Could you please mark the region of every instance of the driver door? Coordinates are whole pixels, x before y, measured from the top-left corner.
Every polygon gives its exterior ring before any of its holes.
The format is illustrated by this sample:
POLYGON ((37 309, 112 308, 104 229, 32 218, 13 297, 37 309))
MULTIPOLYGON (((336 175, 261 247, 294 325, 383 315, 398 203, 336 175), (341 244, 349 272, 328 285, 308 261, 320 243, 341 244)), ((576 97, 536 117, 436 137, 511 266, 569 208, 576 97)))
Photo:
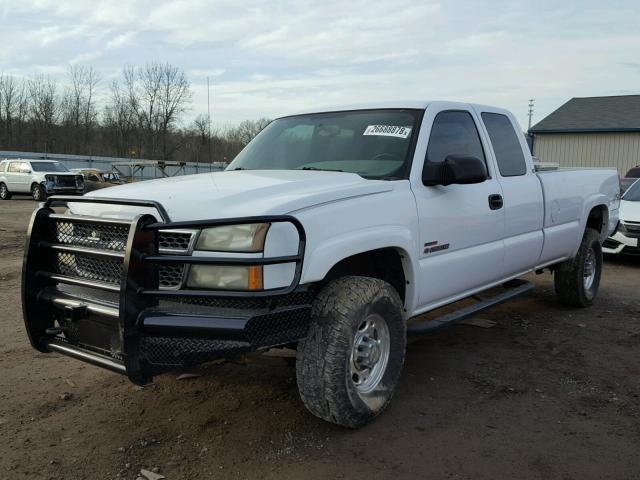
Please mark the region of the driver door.
POLYGON ((505 218, 504 209, 500 204, 502 191, 489 156, 484 153, 489 151, 486 140, 482 135, 475 112, 462 109, 457 104, 456 109, 437 108, 427 109, 422 128, 429 133, 423 164, 430 162, 442 162, 448 155, 473 156, 485 161, 489 177, 482 183, 427 186, 422 184, 421 169, 414 169, 412 176, 412 187, 416 200, 419 219, 420 256, 419 310, 425 310, 454 301, 499 280, 503 274, 505 218))

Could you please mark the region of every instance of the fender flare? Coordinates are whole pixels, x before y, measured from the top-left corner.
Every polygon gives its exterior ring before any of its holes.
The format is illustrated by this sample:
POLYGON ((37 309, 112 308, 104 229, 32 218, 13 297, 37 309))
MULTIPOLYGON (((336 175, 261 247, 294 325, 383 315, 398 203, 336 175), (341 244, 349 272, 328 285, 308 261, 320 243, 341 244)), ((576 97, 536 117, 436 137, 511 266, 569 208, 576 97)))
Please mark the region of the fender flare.
POLYGON ((418 274, 414 270, 414 266, 418 264, 418 260, 412 252, 418 251, 409 228, 399 226, 378 226, 362 230, 350 231, 334 237, 317 246, 309 245, 306 251, 301 283, 310 283, 322 281, 333 267, 341 261, 353 256, 375 250, 390 248, 397 250, 401 254, 403 270, 407 281, 405 295, 405 307, 410 311, 416 300, 418 274))
POLYGON ((603 207, 603 225, 602 230, 600 233, 600 239, 602 243, 608 237, 609 227, 609 200, 606 195, 599 193, 588 197, 585 201, 581 219, 582 232, 587 226, 587 222, 590 214, 593 209, 599 207, 603 207))

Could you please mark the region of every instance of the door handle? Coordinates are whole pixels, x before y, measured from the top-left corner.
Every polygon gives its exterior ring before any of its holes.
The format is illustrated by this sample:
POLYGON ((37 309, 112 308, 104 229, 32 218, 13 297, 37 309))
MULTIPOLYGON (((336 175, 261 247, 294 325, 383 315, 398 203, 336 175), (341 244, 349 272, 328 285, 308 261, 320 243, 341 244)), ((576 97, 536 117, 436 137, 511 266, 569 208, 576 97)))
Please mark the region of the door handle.
POLYGON ((499 194, 491 194, 493 195, 489 195, 488 200, 490 209, 493 210, 501 209, 502 208, 504 204, 503 197, 499 194))

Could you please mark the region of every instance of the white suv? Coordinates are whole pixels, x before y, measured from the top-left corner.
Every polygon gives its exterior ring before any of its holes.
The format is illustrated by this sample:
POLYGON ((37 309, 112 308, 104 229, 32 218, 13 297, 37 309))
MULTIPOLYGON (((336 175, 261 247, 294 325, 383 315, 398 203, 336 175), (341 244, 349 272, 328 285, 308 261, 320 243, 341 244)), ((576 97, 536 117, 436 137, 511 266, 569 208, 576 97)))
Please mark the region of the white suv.
POLYGON ((49 160, 32 160, 17 159, 13 160, 4 160, 0 162, 0 200, 9 200, 13 194, 29 194, 37 201, 44 200, 48 194, 84 194, 84 180, 82 175, 71 172, 60 162, 49 160))

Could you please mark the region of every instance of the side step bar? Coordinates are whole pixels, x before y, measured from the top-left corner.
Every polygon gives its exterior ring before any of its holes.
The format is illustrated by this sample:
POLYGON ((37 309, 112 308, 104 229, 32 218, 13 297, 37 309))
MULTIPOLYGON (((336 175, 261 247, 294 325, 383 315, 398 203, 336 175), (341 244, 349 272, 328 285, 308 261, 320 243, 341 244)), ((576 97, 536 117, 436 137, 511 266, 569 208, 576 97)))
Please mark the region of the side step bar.
POLYGON ((534 288, 534 284, 524 280, 513 280, 503 285, 507 290, 490 298, 480 300, 478 303, 468 306, 434 319, 417 323, 408 323, 407 328, 407 334, 424 334, 451 324, 471 316, 512 299, 526 294, 534 288))

